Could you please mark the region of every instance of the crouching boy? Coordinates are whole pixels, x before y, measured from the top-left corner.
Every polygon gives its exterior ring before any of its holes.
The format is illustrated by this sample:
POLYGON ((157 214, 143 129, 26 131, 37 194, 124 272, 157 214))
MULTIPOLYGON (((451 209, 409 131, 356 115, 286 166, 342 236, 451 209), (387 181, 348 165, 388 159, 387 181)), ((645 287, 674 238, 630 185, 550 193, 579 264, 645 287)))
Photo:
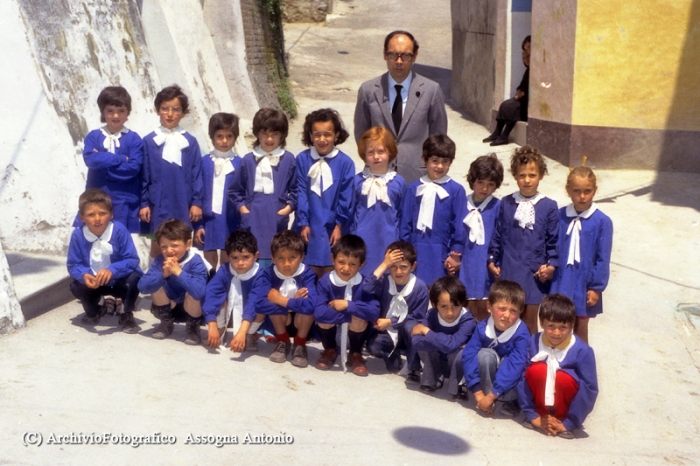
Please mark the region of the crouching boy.
POLYGON ((459 384, 463 377, 462 361, 462 350, 474 331, 477 322, 465 307, 467 300, 467 292, 460 280, 452 275, 436 279, 430 291, 430 298, 433 308, 429 309, 425 318, 414 326, 412 332, 413 346, 416 350, 423 365, 420 387, 421 391, 432 392, 442 387, 444 380, 447 380, 447 391, 454 401, 460 397, 462 391, 459 384))
POLYGON ((314 316, 318 326, 324 350, 316 364, 317 369, 327 370, 332 367, 338 354, 336 340, 338 325, 341 329, 340 340, 341 366, 345 372, 348 343, 350 351, 349 364, 354 374, 360 376, 367 376, 368 372, 362 354, 362 349, 367 333, 368 322, 374 322, 379 314, 379 303, 372 295, 364 291, 362 285, 363 278, 359 271, 364 264, 366 255, 366 245, 361 237, 354 235, 345 235, 338 240, 332 249, 331 256, 334 270, 322 276, 317 285, 317 303, 314 316))
POLYGON ((474 395, 477 409, 493 415, 495 400, 504 402, 501 412, 504 416, 515 417, 520 411, 517 401, 516 385, 521 379, 526 363, 527 346, 530 335, 526 325, 519 319, 524 306, 525 294, 520 284, 505 280, 501 280, 494 283, 490 289, 487 306, 490 317, 477 325, 476 330, 463 350, 462 362, 467 386, 474 395))
POLYGON ((186 321, 186 333, 185 344, 196 345, 201 342, 200 327, 202 314, 200 301, 204 297, 208 276, 207 268, 201 257, 190 250, 192 243, 192 229, 183 221, 176 219, 167 219, 155 231, 156 240, 162 252, 154 259, 149 269, 139 282, 139 291, 144 294, 151 294, 153 301, 151 311, 161 322, 155 329, 152 337, 156 339, 165 339, 173 332, 175 320, 186 321))
POLYGON ((225 243, 225 250, 228 263, 222 265, 206 287, 206 293, 202 305, 202 313, 208 328, 207 342, 212 349, 224 345, 225 331, 231 321, 234 337, 230 345, 231 350, 240 354, 243 350, 257 351, 255 334, 264 319, 264 315, 256 316, 253 304, 255 300, 249 299, 255 278, 261 273, 257 260, 259 256, 257 241, 253 234, 244 230, 238 230, 229 235, 225 243))
POLYGON ((79 198, 79 216, 84 225, 75 229, 71 236, 67 260, 68 271, 73 281, 70 286, 72 293, 82 304, 85 314, 81 320, 84 324, 97 325, 107 308, 99 305, 100 299, 107 294, 123 300, 124 306, 118 322, 124 332, 132 334, 140 331, 134 320, 133 313, 138 295, 137 285, 142 274, 139 264, 139 258, 129 232, 121 223, 112 221, 113 213, 112 201, 109 195, 99 188, 92 188, 85 191, 79 198))
POLYGON ((284 363, 291 350, 290 336, 294 337, 294 349, 291 363, 298 367, 306 367, 308 363, 306 340, 314 321, 313 313, 316 301, 315 273, 303 264, 305 244, 298 232, 283 230, 274 235, 270 246, 273 266, 264 270, 254 284, 252 292, 259 297, 254 304, 256 312, 269 316, 274 328, 278 342, 270 357, 271 362, 284 363))
POLYGON ((526 417, 523 425, 530 428, 535 427, 549 434, 568 439, 574 438, 573 430, 580 427, 587 416, 593 409, 598 393, 595 357, 592 348, 572 333, 576 315, 575 304, 567 297, 559 293, 545 297, 540 306, 539 316, 542 332, 532 336, 529 341, 528 352, 528 366, 518 386, 518 398, 526 417))

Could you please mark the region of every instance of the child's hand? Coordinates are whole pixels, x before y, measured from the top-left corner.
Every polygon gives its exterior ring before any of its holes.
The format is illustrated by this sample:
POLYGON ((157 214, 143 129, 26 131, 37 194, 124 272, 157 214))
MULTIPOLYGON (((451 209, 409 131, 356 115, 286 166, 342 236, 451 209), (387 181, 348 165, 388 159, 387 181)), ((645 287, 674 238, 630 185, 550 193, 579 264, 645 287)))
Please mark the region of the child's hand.
MULTIPOLYGON (((485 412, 490 415, 493 415, 493 406, 495 401, 495 397, 492 392, 487 395, 484 395, 477 403, 476 407, 480 410, 485 412)), ((483 396, 483 391, 482 394, 483 396)))
POLYGON ((271 288, 267 295, 267 299, 273 304, 281 306, 286 307, 288 302, 288 298, 282 296, 278 289, 274 288, 271 288))
POLYGON ((139 219, 144 222, 146 223, 150 223, 151 219, 151 214, 150 207, 144 207, 139 210, 139 219))
POLYGON ((545 283, 553 278, 554 270, 555 272, 555 267, 550 265, 543 264, 535 274, 535 277, 538 278, 541 283, 545 283))
POLYGON ((99 287, 97 283, 96 277, 90 274, 87 273, 83 275, 83 276, 86 286, 91 289, 95 289, 99 287))
POLYGON ((589 290, 588 289, 587 294, 586 306, 591 307, 591 306, 595 306, 600 298, 600 293, 594 290, 589 290))
POLYGON ((460 267, 461 263, 461 257, 450 254, 447 258, 444 263, 444 267, 447 271, 449 275, 454 275, 460 267))
POLYGON ((489 271, 496 280, 500 279, 501 268, 496 266, 495 265, 494 263, 490 262, 488 264, 488 269, 489 271))
POLYGON ((290 205, 286 205, 286 206, 278 211, 277 214, 281 216, 286 216, 292 213, 292 208, 290 205))
POLYGON ((219 331, 218 326, 216 321, 212 321, 207 324, 208 330, 207 342, 210 348, 218 348, 220 344, 220 340, 221 336, 219 331))
POLYGON ((337 299, 338 300, 333 300, 329 302, 329 306, 338 312, 346 311, 348 308, 348 302, 347 300, 343 300, 337 299))
POLYGON ((341 226, 336 224, 332 233, 329 239, 330 246, 331 248, 335 246, 336 242, 340 239, 342 235, 341 226))
POLYGON ((537 428, 546 432, 544 421, 542 417, 538 417, 530 421, 532 425, 536 428, 537 428))
POLYGON ((240 328, 239 330, 231 341, 230 346, 231 351, 239 353, 245 351, 246 337, 247 332, 240 328))
POLYGON ((554 416, 546 416, 545 419, 546 420, 545 429, 549 435, 556 435, 557 433, 566 431, 566 429, 561 421, 554 416))
POLYGON ((391 319, 385 318, 380 318, 375 322, 374 327, 376 330, 383 331, 392 326, 392 322, 391 319))
POLYGON ((308 289, 304 287, 304 288, 299 289, 295 294, 294 298, 307 298, 308 294, 308 289))
POLYGON ((112 272, 108 269, 103 269, 99 270, 95 277, 96 281, 97 287, 105 286, 111 280, 112 276, 112 272))
POLYGON ((239 209, 239 213, 242 214, 249 214, 250 212, 250 210, 244 205, 242 205, 239 209))
POLYGON ((403 259, 403 252, 398 249, 386 251, 383 263, 388 268, 395 264, 400 263, 403 259))
POLYGON ((202 218, 202 211, 200 207, 196 206, 191 206, 190 209, 189 213, 189 217, 191 222, 196 222, 201 220, 202 218))
POLYGON ((176 257, 175 256, 166 258, 163 264, 163 277, 166 278, 172 275, 179 276, 182 270, 181 266, 176 257))
POLYGON ((197 231, 194 236, 194 240, 196 244, 202 246, 204 245, 205 231, 203 228, 198 230, 197 231))
POLYGON ((308 226, 303 226, 300 231, 300 235, 306 244, 308 244, 309 240, 310 232, 310 227, 308 226))
POLYGON ((430 330, 430 328, 420 323, 415 325, 413 329, 412 328, 411 336, 422 335, 427 335, 427 334, 430 330))

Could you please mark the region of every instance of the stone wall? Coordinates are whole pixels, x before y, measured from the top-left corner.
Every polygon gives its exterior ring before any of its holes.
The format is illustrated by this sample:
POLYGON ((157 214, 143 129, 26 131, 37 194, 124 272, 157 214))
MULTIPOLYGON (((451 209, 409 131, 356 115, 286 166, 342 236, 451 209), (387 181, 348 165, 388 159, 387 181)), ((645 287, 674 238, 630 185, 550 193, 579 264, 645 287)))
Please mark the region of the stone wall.
POLYGON ((283 17, 285 22, 293 23, 294 22, 324 22, 326 18, 327 14, 331 13, 332 7, 332 0, 285 0, 283 6, 283 17))

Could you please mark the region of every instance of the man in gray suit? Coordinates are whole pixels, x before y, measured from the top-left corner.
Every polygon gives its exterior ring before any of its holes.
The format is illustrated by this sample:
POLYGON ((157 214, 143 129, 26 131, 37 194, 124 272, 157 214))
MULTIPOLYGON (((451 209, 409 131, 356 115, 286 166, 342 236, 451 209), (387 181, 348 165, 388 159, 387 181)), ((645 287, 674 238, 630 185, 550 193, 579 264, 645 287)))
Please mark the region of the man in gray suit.
POLYGON ((388 73, 363 83, 359 89, 354 117, 354 133, 356 141, 371 127, 382 126, 392 131, 398 144, 397 171, 409 184, 424 175, 426 171, 421 157, 423 142, 432 134, 447 134, 447 118, 443 93, 437 83, 411 71, 412 66, 417 57, 419 46, 413 35, 405 31, 394 31, 387 36, 384 43, 384 58, 387 64, 388 73))

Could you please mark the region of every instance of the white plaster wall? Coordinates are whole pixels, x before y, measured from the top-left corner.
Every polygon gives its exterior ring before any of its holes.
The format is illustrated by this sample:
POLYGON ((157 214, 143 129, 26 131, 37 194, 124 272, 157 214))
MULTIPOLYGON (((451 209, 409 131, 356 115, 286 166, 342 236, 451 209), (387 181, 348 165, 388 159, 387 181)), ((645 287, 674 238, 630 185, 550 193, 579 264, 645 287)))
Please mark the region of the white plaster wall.
POLYGON ((13 281, 5 254, 1 244, 0 245, 0 334, 7 333, 14 329, 25 326, 25 320, 21 310, 20 305, 15 292, 13 281))
POLYGON ((518 86, 526 69, 522 61, 522 50, 521 45, 525 37, 531 34, 531 18, 532 16, 530 12, 512 12, 511 20, 510 41, 509 54, 510 52, 510 85, 505 87, 510 90, 510 94, 504 96, 504 100, 514 96, 518 86))

